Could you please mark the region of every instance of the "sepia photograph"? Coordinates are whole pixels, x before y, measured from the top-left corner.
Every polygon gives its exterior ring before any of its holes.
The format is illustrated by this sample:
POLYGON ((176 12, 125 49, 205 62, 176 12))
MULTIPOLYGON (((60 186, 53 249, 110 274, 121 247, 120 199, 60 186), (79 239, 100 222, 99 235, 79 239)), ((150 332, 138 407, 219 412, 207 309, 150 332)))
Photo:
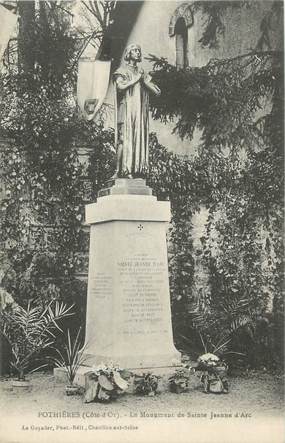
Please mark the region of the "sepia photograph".
POLYGON ((277 0, 0 0, 0 443, 8 443, 256 443, 284 443, 284 168, 284 2, 277 0))

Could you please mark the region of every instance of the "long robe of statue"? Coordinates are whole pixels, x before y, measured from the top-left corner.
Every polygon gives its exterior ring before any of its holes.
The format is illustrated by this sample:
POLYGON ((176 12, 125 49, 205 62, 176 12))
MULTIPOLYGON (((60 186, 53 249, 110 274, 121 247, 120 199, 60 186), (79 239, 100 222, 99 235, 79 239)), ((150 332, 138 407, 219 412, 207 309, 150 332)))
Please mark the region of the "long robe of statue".
POLYGON ((148 171, 149 147, 149 92, 160 94, 159 88, 152 82, 149 74, 145 74, 143 70, 138 68, 137 62, 141 61, 141 48, 137 45, 131 45, 126 49, 124 58, 125 63, 116 70, 113 75, 115 88, 115 121, 117 156, 117 165, 116 176, 129 178, 136 177, 145 177, 148 171))

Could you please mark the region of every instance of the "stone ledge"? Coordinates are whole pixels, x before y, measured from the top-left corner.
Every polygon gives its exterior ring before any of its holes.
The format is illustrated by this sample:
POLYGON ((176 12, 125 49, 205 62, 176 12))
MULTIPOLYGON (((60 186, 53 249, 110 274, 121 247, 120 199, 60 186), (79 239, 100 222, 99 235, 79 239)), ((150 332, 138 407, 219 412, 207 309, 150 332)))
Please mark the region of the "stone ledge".
POLYGON ((147 195, 134 195, 127 194, 123 195, 110 195, 99 198, 97 202, 85 206, 85 220, 87 224, 93 224, 111 221, 144 221, 169 222, 171 217, 170 210, 170 202, 166 201, 157 201, 155 196, 147 195))

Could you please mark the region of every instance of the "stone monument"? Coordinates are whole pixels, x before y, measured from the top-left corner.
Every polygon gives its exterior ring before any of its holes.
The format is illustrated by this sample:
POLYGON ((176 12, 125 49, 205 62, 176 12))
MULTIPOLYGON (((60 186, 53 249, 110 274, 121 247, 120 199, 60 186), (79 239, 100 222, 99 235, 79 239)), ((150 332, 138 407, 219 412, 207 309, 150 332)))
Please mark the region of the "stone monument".
POLYGON ((152 81, 151 76, 138 67, 141 57, 141 48, 137 45, 131 45, 125 50, 124 63, 114 74, 115 93, 116 97, 115 124, 117 152, 117 168, 114 176, 99 193, 97 202, 86 206, 86 223, 90 225, 90 245, 86 329, 86 365, 91 366, 111 362, 127 369, 165 367, 179 364, 181 354, 174 348, 171 321, 166 234, 167 225, 170 220, 170 202, 157 201, 145 180, 148 170, 148 116, 149 110, 148 93, 160 94, 160 90, 152 81))

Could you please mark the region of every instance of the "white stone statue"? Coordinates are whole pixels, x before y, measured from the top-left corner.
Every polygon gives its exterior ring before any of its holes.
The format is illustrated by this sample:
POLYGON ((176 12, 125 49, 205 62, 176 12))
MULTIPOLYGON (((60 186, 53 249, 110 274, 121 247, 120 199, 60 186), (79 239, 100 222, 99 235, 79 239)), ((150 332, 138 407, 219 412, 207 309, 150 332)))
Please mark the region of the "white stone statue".
POLYGON ((153 83, 150 75, 145 73, 138 65, 142 57, 140 45, 132 44, 126 48, 124 55, 124 63, 114 72, 115 98, 115 139, 117 151, 117 163, 116 172, 114 178, 120 177, 133 178, 146 176, 148 171, 149 153, 149 92, 160 95, 160 89, 153 83))

